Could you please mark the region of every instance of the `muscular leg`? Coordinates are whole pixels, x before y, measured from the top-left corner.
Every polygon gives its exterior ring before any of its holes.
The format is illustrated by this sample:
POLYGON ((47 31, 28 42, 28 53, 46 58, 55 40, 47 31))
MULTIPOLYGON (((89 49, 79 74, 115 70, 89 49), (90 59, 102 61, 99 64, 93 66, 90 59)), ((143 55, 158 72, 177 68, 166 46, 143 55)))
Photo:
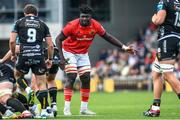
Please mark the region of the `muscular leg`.
POLYGON ((175 60, 168 60, 164 61, 160 61, 161 67, 163 70, 164 68, 163 74, 166 79, 166 80, 171 86, 175 93, 178 95, 178 96, 180 100, 180 82, 175 75, 174 71, 173 73, 173 68, 175 67, 173 67, 175 63, 175 60), (164 71, 168 68, 172 68, 172 70, 170 71, 164 71))
POLYGON ((81 109, 80 107, 81 111, 85 109, 88 109, 87 105, 88 107, 88 103, 90 92, 90 72, 88 72, 84 73, 84 74, 80 76, 81 84, 82 82, 81 87, 81 91, 80 89, 81 95, 81 109))
POLYGON ((32 75, 31 80, 31 87, 34 91, 38 91, 39 89, 37 85, 37 82, 36 77, 33 73, 32 75))
POLYGON ((48 93, 46 85, 46 75, 45 74, 43 75, 36 75, 37 81, 37 85, 39 89, 39 90, 36 94, 38 99, 41 104, 41 108, 43 109, 47 109, 45 108, 49 106, 48 101, 48 93))
POLYGON ((49 74, 47 77, 47 81, 48 89, 50 97, 51 103, 56 103, 57 91, 56 83, 55 82, 55 78, 56 74, 49 74))
POLYGON ((71 99, 73 94, 73 87, 75 80, 77 76, 77 73, 67 73, 67 80, 65 81, 64 92, 64 101, 65 99, 64 108, 64 115, 71 115, 70 108, 71 99))
POLYGON ((80 114, 91 115, 95 115, 96 113, 91 111, 91 110, 88 109, 88 104, 90 93, 90 78, 91 80, 90 75, 90 73, 91 69, 89 65, 87 66, 83 66, 78 68, 78 72, 80 76, 81 84, 82 82, 81 87, 81 91, 80 89, 81 95, 81 103, 80 110, 80 114))
POLYGON ((21 72, 15 69, 14 74, 16 80, 20 87, 25 91, 26 91, 27 95, 28 94, 31 92, 31 88, 29 86, 28 81, 24 78, 24 74, 21 72))
POLYGON ((49 73, 47 77, 47 82, 49 94, 50 98, 52 111, 54 112, 54 115, 56 118, 57 114, 57 104, 56 106, 57 102, 56 104, 57 98, 57 89, 55 81, 55 78, 56 74, 51 74, 49 73))
POLYGON ((176 94, 177 94, 180 100, 180 81, 178 80, 173 72, 167 72, 162 74, 164 74, 164 77, 166 77, 166 81, 170 84, 176 94))
POLYGON ((161 78, 161 73, 160 73, 153 71, 152 72, 153 81, 153 85, 154 91, 153 89, 154 98, 153 105, 160 106, 160 105, 161 99, 160 101, 163 89, 163 80, 161 78))
POLYGON ((156 60, 155 60, 152 66, 152 71, 153 87, 153 92, 154 98, 153 103, 150 108, 151 109, 149 109, 143 113, 146 116, 152 116, 150 117, 159 116, 160 114, 160 109, 161 97, 163 89, 163 80, 161 79, 162 75, 160 70, 160 66, 158 61, 156 60))

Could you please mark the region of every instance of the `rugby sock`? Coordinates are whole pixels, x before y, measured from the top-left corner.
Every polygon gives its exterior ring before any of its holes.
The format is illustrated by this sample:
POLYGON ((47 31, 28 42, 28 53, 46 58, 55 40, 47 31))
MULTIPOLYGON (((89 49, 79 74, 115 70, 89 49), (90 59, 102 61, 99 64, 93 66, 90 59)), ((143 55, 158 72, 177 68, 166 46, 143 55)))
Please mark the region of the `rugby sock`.
POLYGON ((64 95, 65 103, 64 107, 66 108, 70 108, 70 104, 73 92, 73 90, 68 88, 64 88, 64 95))
POLYGON ((28 86, 28 81, 23 77, 21 77, 17 79, 17 82, 21 88, 23 88, 24 91, 28 86))
POLYGON ((73 94, 73 90, 68 88, 64 88, 64 97, 65 101, 71 101, 72 95, 73 94))
POLYGON ((53 87, 48 89, 49 91, 49 92, 51 103, 56 103, 57 93, 57 87, 53 87))
POLYGON ((177 94, 177 95, 180 100, 180 93, 177 94))
POLYGON ((154 99, 153 101, 153 105, 156 106, 160 106, 161 102, 161 100, 159 99, 154 99))
POLYGON ((27 104, 27 99, 23 94, 19 93, 18 94, 17 92, 16 97, 20 102, 21 100, 21 104, 22 102, 23 104, 27 110, 29 109, 28 102, 27 104))
POLYGON ((80 109, 82 110, 83 109, 87 109, 89 97, 90 95, 90 89, 82 89, 80 90, 81 94, 81 105, 80 109))
POLYGON ((6 114, 5 113, 7 109, 4 105, 0 103, 0 111, 2 114, 6 114))
POLYGON ((6 104, 11 107, 15 109, 17 111, 22 113, 22 112, 26 110, 26 109, 20 101, 15 98, 10 98, 8 99, 6 104))
POLYGON ((49 106, 48 101, 48 94, 47 90, 42 90, 37 92, 36 93, 37 99, 38 99, 41 105, 42 110, 43 109, 47 109, 45 108, 49 106))

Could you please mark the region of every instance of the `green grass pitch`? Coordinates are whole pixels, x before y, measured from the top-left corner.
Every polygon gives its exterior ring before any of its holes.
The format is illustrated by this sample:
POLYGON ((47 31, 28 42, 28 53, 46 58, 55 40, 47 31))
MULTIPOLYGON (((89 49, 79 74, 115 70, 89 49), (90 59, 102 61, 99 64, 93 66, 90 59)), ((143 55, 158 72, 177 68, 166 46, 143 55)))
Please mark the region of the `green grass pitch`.
POLYGON ((142 113, 143 113, 143 111, 148 109, 150 104, 152 103, 153 96, 153 92, 133 92, 135 91, 130 92, 126 91, 121 91, 123 92, 106 93, 100 92, 95 93, 91 93, 91 95, 89 104, 89 108, 98 114, 95 116, 81 116, 79 115, 80 101, 80 96, 79 92, 75 92, 74 96, 72 98, 71 107, 71 111, 73 115, 69 117, 63 115, 63 106, 64 102, 63 98, 63 92, 59 92, 58 95, 58 109, 59 109, 57 118, 55 119, 62 119, 60 120, 66 119, 70 119, 74 120, 78 119, 84 120, 82 119, 92 120, 117 119, 128 120, 130 119, 135 120, 133 119, 140 120, 145 119, 145 120, 149 119, 168 120, 176 119, 180 119, 180 102, 176 95, 172 92, 173 93, 168 93, 164 92, 162 97, 161 108, 161 116, 159 117, 154 118, 150 117, 144 117, 142 113))

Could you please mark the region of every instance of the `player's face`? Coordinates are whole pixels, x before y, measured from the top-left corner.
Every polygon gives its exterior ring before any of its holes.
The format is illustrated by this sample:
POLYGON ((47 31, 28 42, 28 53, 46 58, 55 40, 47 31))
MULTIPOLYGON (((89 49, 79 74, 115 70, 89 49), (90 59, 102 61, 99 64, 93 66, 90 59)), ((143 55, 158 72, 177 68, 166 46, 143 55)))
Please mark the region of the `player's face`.
POLYGON ((80 16, 80 23, 82 26, 86 26, 90 25, 90 22, 91 16, 92 15, 88 14, 81 13, 80 16))

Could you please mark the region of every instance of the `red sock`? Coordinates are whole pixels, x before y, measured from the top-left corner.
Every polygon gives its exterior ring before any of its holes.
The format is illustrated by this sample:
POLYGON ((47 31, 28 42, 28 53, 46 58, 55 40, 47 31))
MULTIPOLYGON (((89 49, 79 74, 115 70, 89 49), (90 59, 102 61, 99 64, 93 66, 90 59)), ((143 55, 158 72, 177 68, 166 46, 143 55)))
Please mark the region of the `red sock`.
POLYGON ((90 89, 82 89, 80 90, 81 94, 81 101, 86 102, 88 102, 90 94, 90 89))
POLYGON ((73 95, 73 90, 68 88, 64 88, 64 97, 65 101, 71 101, 72 93, 73 95))

